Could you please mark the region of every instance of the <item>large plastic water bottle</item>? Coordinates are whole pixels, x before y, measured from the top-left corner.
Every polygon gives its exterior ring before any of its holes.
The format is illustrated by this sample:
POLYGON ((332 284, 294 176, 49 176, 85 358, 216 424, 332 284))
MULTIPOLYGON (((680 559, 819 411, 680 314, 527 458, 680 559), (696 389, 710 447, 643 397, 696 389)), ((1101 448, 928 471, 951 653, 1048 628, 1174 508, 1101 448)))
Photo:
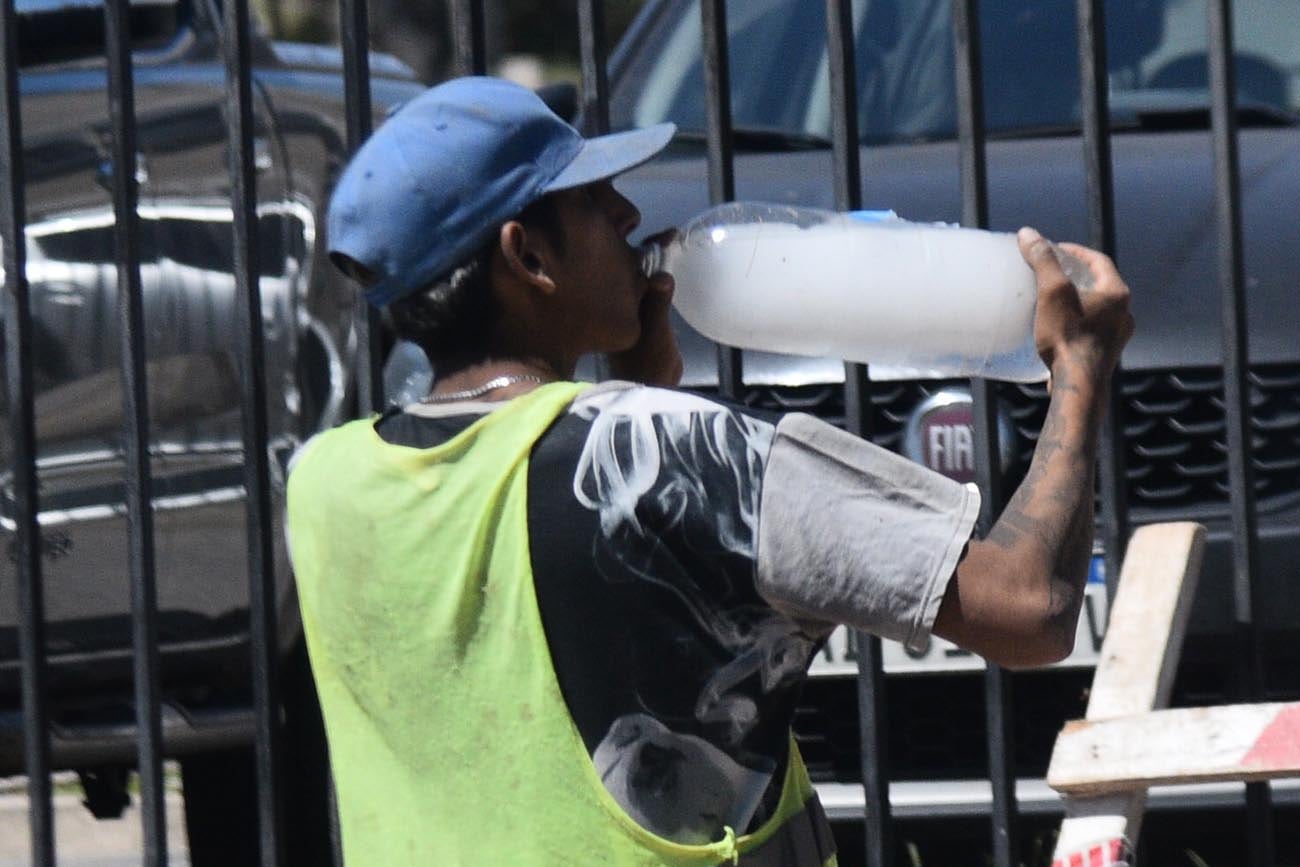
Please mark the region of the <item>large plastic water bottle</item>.
POLYGON ((1037 283, 1012 234, 909 222, 887 212, 838 212, 751 202, 733 202, 713 207, 684 225, 669 245, 647 247, 644 263, 647 273, 665 269, 676 278, 674 304, 687 322, 706 337, 731 346, 784 353, 838 358, 870 364, 873 379, 978 377, 1021 382, 1043 381, 1048 375, 1032 341, 1037 283))

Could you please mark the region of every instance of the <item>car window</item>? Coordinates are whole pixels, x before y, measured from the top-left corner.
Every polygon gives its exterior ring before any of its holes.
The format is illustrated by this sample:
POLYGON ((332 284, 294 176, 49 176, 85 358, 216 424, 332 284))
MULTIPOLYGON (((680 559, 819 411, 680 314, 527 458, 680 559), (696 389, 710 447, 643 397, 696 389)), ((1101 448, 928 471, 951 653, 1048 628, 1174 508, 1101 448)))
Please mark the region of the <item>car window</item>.
MULTIPOLYGON (((952 137, 956 129, 951 0, 856 0, 852 5, 855 26, 861 138, 869 142, 952 137)), ((831 129, 824 4, 776 0, 731 0, 727 3, 733 121, 736 127, 789 132, 801 136, 826 137, 831 129)), ((994 132, 1031 131, 1079 124, 1076 0, 980 0, 979 11, 987 127, 994 132)), ((1117 115, 1203 108, 1208 102, 1206 0, 1110 0, 1106 3, 1108 60, 1112 103, 1117 115)), ((617 69, 611 111, 617 126, 641 126, 669 119, 690 132, 705 126, 699 0, 669 2, 617 69)), ((1294 114, 1300 105, 1300 0, 1237 0, 1235 7, 1239 97, 1242 103, 1294 114)))
MULTIPOLYGON (((1236 70, 1239 98, 1244 102, 1266 105, 1300 113, 1300 0, 1239 0, 1234 5, 1234 33, 1237 62, 1236 70)), ((1204 0, 1168 0, 1164 10, 1159 42, 1153 50, 1144 56, 1126 80, 1113 81, 1112 88, 1119 90, 1177 90, 1203 95, 1208 89, 1208 67, 1206 62, 1207 22, 1204 0)))
MULTIPOLYGON (((105 49, 104 0, 15 0, 14 8, 18 19, 17 44, 20 66, 27 67, 103 56, 105 49)), ((178 38, 189 13, 188 5, 181 0, 129 0, 127 29, 133 51, 153 51, 166 48, 178 38)))
MULTIPOLYGON (((735 125, 756 128, 801 129, 806 98, 822 58, 820 52, 808 49, 825 37, 824 7, 819 3, 800 4, 798 14, 792 14, 789 0, 747 0, 727 3, 728 32, 731 40, 732 114, 735 125)), ((635 125, 646 125, 667 117, 686 129, 702 129, 705 123, 701 45, 701 16, 697 0, 684 6, 683 12, 666 35, 663 52, 650 69, 651 79, 630 108, 635 125)))

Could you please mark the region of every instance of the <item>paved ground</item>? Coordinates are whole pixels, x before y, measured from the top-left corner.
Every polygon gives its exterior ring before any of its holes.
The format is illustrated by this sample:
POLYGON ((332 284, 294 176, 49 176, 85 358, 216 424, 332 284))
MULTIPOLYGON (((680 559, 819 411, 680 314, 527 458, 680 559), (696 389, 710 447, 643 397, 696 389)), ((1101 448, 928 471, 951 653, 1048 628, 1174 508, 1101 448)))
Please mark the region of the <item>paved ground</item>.
MULTIPOLYGON (((56 783, 54 802, 57 863, 62 867, 131 867, 142 864, 142 835, 139 811, 133 807, 128 808, 120 819, 98 821, 82 806, 80 794, 65 791, 70 785, 56 783)), ((20 780, 0 780, 0 867, 27 867, 31 864, 28 822, 28 802, 20 780)), ((188 867, 188 852, 184 829, 182 797, 180 791, 170 790, 166 794, 169 864, 175 867, 188 867)))

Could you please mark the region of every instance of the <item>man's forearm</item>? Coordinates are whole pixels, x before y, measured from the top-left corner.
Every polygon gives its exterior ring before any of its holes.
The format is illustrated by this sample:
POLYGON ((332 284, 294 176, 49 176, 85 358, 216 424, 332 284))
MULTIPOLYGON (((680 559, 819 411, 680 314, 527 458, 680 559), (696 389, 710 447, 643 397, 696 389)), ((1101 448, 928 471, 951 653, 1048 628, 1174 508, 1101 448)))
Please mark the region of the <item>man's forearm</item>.
POLYGON ((1094 523, 1094 476, 1099 429, 1109 388, 1108 377, 1098 377, 1076 363, 1062 362, 1053 371, 1052 398, 1028 474, 989 533, 988 541, 1015 557, 1015 563, 1041 563, 1048 578, 1049 616, 1056 627, 1072 634, 1091 557, 1094 523))
POLYGON ((1061 251, 1087 266, 1090 278, 1074 283, 1065 273, 1051 244, 1033 229, 1022 229, 1018 236, 1023 256, 1036 272, 1039 293, 1035 317, 1035 345, 1054 375, 1051 402, 1029 472, 985 540, 972 541, 946 589, 932 631, 1003 665, 1036 665, 1062 659, 1072 648, 1087 572, 1093 528, 1094 468, 1100 424, 1108 400, 1111 374, 1134 327, 1127 287, 1107 255, 1078 245, 1061 244, 1061 251))
POLYGON ((934 631, 1005 666, 1037 665, 1062 658, 1071 648, 1090 556, 1093 531, 1094 471, 1099 426, 1109 385, 1079 362, 1059 361, 1053 368, 1052 398, 1029 471, 986 538, 971 543, 943 600, 934 631))

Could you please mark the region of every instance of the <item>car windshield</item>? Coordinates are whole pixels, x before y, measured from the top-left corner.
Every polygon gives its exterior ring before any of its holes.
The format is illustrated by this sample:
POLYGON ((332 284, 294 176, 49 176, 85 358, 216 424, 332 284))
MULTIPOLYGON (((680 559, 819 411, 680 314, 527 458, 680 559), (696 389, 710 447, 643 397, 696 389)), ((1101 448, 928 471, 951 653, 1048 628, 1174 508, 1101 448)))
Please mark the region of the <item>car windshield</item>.
MULTIPOLYGON (((881 142, 952 138, 956 129, 951 0, 854 0, 852 10, 856 35, 860 134, 865 142, 881 142)), ((828 137, 831 125, 824 3, 789 0, 728 0, 733 123, 738 129, 805 142, 828 137)), ((987 129, 1005 135, 1077 128, 1080 114, 1075 0, 980 0, 979 9, 987 129)), ((1108 0, 1106 7, 1110 100, 1117 123, 1203 114, 1208 101, 1206 0, 1108 0)), ((686 133, 705 129, 699 1, 670 2, 620 61, 610 110, 617 126, 639 126, 671 119, 686 133)), ((1287 122, 1300 111, 1300 0, 1238 0, 1234 5, 1239 105, 1266 117, 1287 122)))

